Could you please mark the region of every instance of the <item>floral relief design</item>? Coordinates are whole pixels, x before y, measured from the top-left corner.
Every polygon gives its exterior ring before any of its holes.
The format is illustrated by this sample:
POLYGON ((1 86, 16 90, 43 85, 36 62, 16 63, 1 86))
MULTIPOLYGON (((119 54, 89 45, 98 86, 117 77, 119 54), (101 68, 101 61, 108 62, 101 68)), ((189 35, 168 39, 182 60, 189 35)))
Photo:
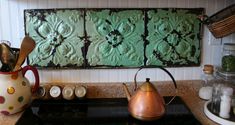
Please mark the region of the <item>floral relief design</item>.
POLYGON ((148 15, 149 21, 147 25, 148 33, 149 33, 146 39, 150 42, 146 47, 146 54, 147 60, 146 65, 170 66, 198 65, 200 62, 200 45, 199 41, 200 31, 200 22, 197 18, 197 13, 190 12, 190 10, 173 9, 165 10, 161 9, 157 9, 157 11, 153 10, 149 10, 147 13, 148 15))
POLYGON ((36 47, 29 57, 29 62, 31 65, 46 66, 67 66, 71 65, 82 66, 83 62, 82 50, 80 49, 84 46, 81 38, 83 37, 83 12, 76 10, 70 10, 64 11, 60 10, 50 11, 39 11, 26 11, 26 33, 30 35, 36 42, 36 47))
POLYGON ((68 67, 76 68, 101 67, 121 67, 164 66, 168 67, 177 66, 194 66, 200 64, 200 56, 201 52, 200 43, 201 37, 200 39, 201 24, 197 17, 203 13, 203 9, 198 8, 190 9, 161 8, 157 9, 153 8, 147 9, 91 9, 33 9, 25 11, 25 30, 36 42, 36 47, 30 54, 28 57, 28 64, 31 65, 44 68, 49 67, 61 68, 68 67))
POLYGON ((94 66, 98 65, 113 66, 140 66, 144 65, 144 54, 143 56, 144 48, 144 42, 141 37, 144 32, 144 16, 141 10, 131 10, 125 11, 111 12, 111 10, 102 10, 98 12, 92 11, 88 11, 86 19, 87 32, 89 36, 89 40, 91 43, 88 49, 87 56, 88 61, 89 65, 94 66))

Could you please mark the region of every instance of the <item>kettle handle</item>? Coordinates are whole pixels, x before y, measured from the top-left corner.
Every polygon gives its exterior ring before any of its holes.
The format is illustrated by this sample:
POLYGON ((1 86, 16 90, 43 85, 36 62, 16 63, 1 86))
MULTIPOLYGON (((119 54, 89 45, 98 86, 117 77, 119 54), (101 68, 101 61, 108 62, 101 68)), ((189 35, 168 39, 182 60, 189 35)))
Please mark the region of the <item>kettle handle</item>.
MULTIPOLYGON (((174 78, 170 72, 164 68, 159 66, 155 67, 158 68, 166 72, 170 77, 174 85, 176 92, 177 94, 178 90, 177 92, 177 86, 176 82, 174 78)), ((134 91, 136 91, 137 87, 137 81, 136 78, 137 80, 137 75, 139 71, 143 69, 145 67, 140 67, 136 73, 135 72, 134 81, 134 91)), ((170 104, 176 96, 177 95, 173 96, 172 98, 166 105, 170 104)))
MULTIPOLYGON (((167 70, 165 68, 157 66, 159 67, 156 68, 159 68, 167 73, 170 77, 173 82, 175 89, 177 89, 177 85, 175 80, 171 73, 167 70)), ((139 71, 143 69, 143 67, 140 67, 136 73, 135 72, 134 81, 135 86, 134 84, 134 90, 138 89, 137 88, 137 82, 136 78, 137 80, 137 75, 139 71)))

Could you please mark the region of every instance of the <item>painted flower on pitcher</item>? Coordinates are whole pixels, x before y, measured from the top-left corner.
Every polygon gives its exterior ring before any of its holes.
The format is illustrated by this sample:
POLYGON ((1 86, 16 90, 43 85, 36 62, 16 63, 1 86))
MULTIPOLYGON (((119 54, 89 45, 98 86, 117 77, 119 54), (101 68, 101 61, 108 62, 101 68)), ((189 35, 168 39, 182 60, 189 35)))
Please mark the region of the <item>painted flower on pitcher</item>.
MULTIPOLYGON (((55 14, 49 14, 51 15, 47 15, 43 21, 41 21, 41 25, 35 28, 37 35, 33 34, 32 37, 37 40, 37 45, 35 49, 35 54, 30 58, 30 62, 32 65, 36 65, 40 64, 42 66, 53 65, 57 66, 76 65, 81 65, 83 62, 83 58, 81 58, 77 52, 76 48, 77 49, 74 45, 81 47, 83 46, 83 44, 78 42, 79 37, 74 35, 74 27, 67 22, 62 20, 62 19, 55 14)), ((76 22, 78 20, 75 20, 74 15, 73 16, 72 14, 71 19, 76 22)))

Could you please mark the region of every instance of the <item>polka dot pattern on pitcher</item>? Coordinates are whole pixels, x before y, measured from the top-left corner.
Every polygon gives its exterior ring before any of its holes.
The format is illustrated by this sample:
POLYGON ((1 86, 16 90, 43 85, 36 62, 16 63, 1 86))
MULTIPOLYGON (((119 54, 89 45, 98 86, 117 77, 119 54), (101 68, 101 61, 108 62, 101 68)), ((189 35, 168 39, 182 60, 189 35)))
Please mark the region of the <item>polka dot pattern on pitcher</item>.
POLYGON ((9 87, 8 89, 7 87, 7 92, 10 94, 14 94, 15 92, 15 91, 14 87, 9 87))
POLYGON ((5 115, 9 115, 10 113, 7 111, 1 111, 1 113, 5 115))
POLYGON ((3 104, 5 102, 5 98, 2 96, 0 96, 0 104, 3 104))
POLYGON ((17 74, 12 74, 11 77, 14 81, 15 80, 18 78, 18 74, 16 73, 17 74))
POLYGON ((8 108, 9 110, 13 110, 15 108, 13 106, 9 106, 8 108))
POLYGON ((18 102, 21 102, 19 103, 23 102, 24 98, 25 97, 21 96, 18 98, 18 102))
POLYGON ((9 115, 17 113, 25 110, 29 105, 29 104, 32 100, 32 88, 36 89, 39 85, 39 78, 38 73, 36 68, 29 66, 25 66, 25 69, 23 66, 21 70, 19 70, 12 72, 4 73, 0 73, 2 82, 1 81, 0 92, 0 116, 1 114, 5 115, 9 115), (26 76, 25 78, 25 73, 28 71, 32 71, 33 75, 34 73, 35 81, 34 86, 30 84, 30 83, 26 76))
POLYGON ((26 82, 24 81, 22 81, 22 85, 25 86, 26 86, 26 82))

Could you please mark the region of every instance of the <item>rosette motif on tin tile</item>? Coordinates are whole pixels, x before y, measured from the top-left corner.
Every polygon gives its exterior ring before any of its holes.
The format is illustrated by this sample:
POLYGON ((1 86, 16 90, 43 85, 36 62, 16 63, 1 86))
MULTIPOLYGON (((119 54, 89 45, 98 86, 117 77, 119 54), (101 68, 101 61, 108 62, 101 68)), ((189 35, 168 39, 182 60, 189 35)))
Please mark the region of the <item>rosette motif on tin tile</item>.
POLYGON ((33 52, 29 56, 29 64, 42 67, 57 67, 74 66, 78 67, 83 65, 84 60, 83 55, 82 48, 84 45, 83 36, 84 38, 84 20, 83 16, 85 11, 79 10, 25 10, 26 30, 26 34, 29 34, 36 42, 36 47, 33 52))
POLYGON ((200 28, 201 24, 197 17, 203 11, 197 10, 199 11, 193 11, 189 9, 154 9, 147 12, 148 17, 148 21, 147 28, 148 32, 147 39, 149 43, 146 47, 146 54, 147 60, 146 65, 170 66, 185 66, 200 65, 200 28))
POLYGON ((144 43, 143 39, 144 31, 144 12, 140 10, 120 10, 116 11, 108 9, 98 11, 88 10, 86 13, 86 29, 88 36, 88 41, 90 41, 86 57, 90 66, 121 66, 136 67, 144 65, 144 43))

